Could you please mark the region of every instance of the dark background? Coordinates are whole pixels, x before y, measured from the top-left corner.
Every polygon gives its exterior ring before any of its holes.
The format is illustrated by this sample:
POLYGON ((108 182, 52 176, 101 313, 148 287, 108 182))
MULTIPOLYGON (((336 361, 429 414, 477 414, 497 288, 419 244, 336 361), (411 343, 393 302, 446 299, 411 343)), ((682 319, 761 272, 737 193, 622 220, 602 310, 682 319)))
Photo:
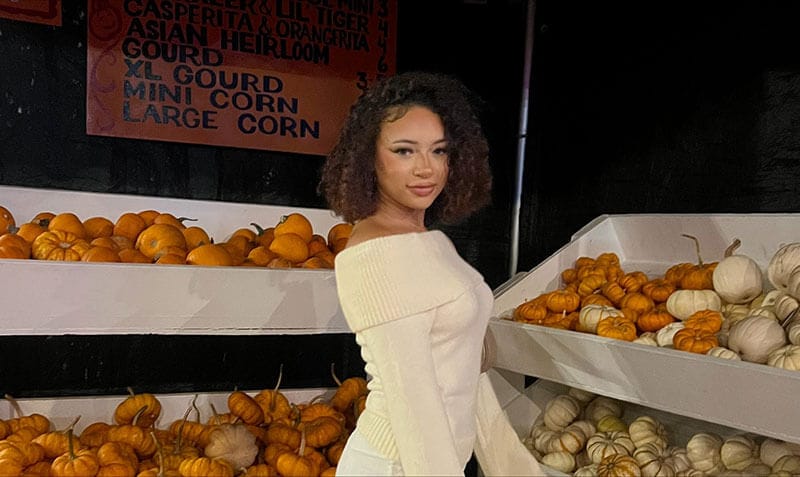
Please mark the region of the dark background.
MULTIPOLYGON (((565 0, 536 1, 536 19, 520 229, 518 271, 528 270, 568 242, 571 235, 597 215, 623 213, 795 212, 800 206, 797 178, 800 166, 800 2, 782 1, 701 2, 669 1, 582 2, 565 0)), ((322 157, 239 149, 89 136, 85 135, 86 55, 86 2, 63 1, 63 27, 0 20, 0 184, 309 207, 326 206, 315 190, 322 157)), ((444 228, 461 252, 495 288, 507 280, 511 238, 511 213, 519 131, 527 2, 520 0, 398 0, 398 70, 423 69, 456 74, 486 100, 484 120, 492 150, 495 187, 492 205, 465 223, 444 228)), ((235 382, 261 387, 242 357, 225 362, 227 351, 269 347, 272 353, 259 357, 265 386, 272 386, 280 362, 305 370, 284 377, 287 387, 328 386, 328 363, 334 360, 344 376, 361 373, 361 364, 350 335, 216 338, 197 367, 186 364, 177 380, 175 368, 161 364, 191 351, 203 338, 136 336, 106 337, 0 337, 0 390, 21 396, 64 394, 118 393, 134 381, 156 393, 185 388, 227 389, 235 382), (84 378, 84 363, 99 356, 107 363, 90 379, 84 378), (305 367, 304 347, 318 350, 319 366, 305 367), (32 363, 17 357, 24 349, 37 357, 32 363), (122 372, 124 362, 135 362, 137 367, 122 372)))

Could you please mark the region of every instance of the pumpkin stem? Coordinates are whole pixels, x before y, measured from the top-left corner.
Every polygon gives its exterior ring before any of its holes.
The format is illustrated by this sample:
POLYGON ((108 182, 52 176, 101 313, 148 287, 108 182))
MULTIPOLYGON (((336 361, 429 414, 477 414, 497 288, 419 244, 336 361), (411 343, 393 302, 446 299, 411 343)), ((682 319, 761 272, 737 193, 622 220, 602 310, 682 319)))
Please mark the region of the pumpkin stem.
POLYGON ((269 408, 272 413, 275 409, 276 404, 275 399, 279 389, 282 379, 283 364, 281 362, 279 369, 279 374, 277 382, 273 392, 271 395, 271 400, 269 408))
POLYGON ((135 394, 132 388, 133 387, 128 386, 127 389, 128 393, 132 396, 135 396, 135 394))
POLYGON ((143 405, 142 407, 138 409, 133 418, 132 423, 133 425, 137 425, 138 420, 147 409, 148 409, 148 405, 143 405))
POLYGON ((192 398, 191 406, 195 411, 196 421, 200 423, 200 413, 199 409, 196 404, 196 400, 198 396, 199 395, 194 395, 193 400, 192 398))
POLYGON ((304 456, 305 452, 306 440, 306 432, 305 428, 301 428, 301 440, 300 445, 298 451, 298 455, 300 456, 304 456))
POLYGON ((149 433, 151 437, 155 443, 157 450, 156 456, 158 460, 159 468, 158 476, 165 476, 164 461, 164 456, 163 447, 161 443, 157 438, 154 432, 151 430, 149 433))
POLYGON ((258 237, 259 236, 262 236, 265 231, 266 230, 259 225, 259 224, 252 222, 249 224, 252 226, 256 229, 258 237))
POLYGON ((71 461, 75 461, 76 457, 74 450, 73 435, 73 430, 71 427, 67 429, 68 445, 68 450, 70 458, 71 461))
POLYGON ((341 386, 342 383, 335 373, 334 369, 335 363, 332 362, 331 365, 330 370, 331 368, 331 374, 333 378, 333 379, 337 386, 341 386))
POLYGON ((724 255, 725 258, 730 257, 737 248, 741 245, 741 241, 737 238, 736 237, 729 247, 725 250, 724 255))
POLYGON ((212 410, 213 416, 213 422, 216 424, 221 424, 221 421, 220 416, 215 407, 213 403, 209 403, 210 406, 212 410))
POLYGON ((700 252, 700 247, 699 240, 694 236, 686 234, 680 234, 683 236, 689 238, 693 240, 695 244, 696 253, 698 261, 699 266, 703 267, 703 263, 702 258, 700 252))
POLYGON ((12 406, 17 414, 18 417, 23 417, 23 413, 21 408, 15 398, 8 394, 4 394, 4 398, 9 401, 12 406))
POLYGON ((79 415, 62 431, 60 432, 67 433, 68 430, 74 429, 74 427, 81 418, 81 416, 79 415))
POLYGON ((179 217, 176 219, 182 223, 185 221, 191 221, 189 222, 197 221, 199 220, 195 218, 181 217, 179 217))
POLYGON ((324 392, 320 394, 315 396, 311 399, 310 399, 308 403, 309 405, 314 404, 323 400, 327 393, 328 392, 324 392))

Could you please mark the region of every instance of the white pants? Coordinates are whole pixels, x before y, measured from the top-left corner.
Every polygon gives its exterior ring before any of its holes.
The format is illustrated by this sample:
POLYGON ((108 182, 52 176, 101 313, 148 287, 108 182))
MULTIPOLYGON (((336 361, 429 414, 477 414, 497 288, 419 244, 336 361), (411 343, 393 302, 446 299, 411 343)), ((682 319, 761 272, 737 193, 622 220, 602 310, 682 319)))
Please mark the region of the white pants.
POLYGON ((336 468, 336 477, 355 476, 388 477, 399 477, 404 475, 400 462, 387 458, 379 453, 362 435, 356 428, 349 437, 336 468))

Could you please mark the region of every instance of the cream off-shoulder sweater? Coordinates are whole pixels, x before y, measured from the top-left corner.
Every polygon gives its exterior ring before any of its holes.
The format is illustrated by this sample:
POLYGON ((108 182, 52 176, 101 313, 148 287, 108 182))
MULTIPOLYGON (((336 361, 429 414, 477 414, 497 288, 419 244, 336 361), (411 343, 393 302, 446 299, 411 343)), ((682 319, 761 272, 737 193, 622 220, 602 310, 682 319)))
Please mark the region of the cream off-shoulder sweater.
POLYGON ((524 447, 500 410, 486 375, 480 373, 481 350, 493 302, 492 292, 479 273, 460 257, 448 237, 439 230, 374 238, 346 249, 337 255, 335 270, 339 298, 343 313, 361 348, 370 389, 366 406, 357 423, 358 429, 371 444, 388 458, 399 460, 406 475, 462 475, 474 449, 485 474, 514 471, 529 475, 540 475, 538 464, 524 447), (508 459, 509 449, 478 449, 481 445, 506 446, 510 444, 516 453, 525 453, 508 459), (479 409, 488 401, 488 409, 479 409))

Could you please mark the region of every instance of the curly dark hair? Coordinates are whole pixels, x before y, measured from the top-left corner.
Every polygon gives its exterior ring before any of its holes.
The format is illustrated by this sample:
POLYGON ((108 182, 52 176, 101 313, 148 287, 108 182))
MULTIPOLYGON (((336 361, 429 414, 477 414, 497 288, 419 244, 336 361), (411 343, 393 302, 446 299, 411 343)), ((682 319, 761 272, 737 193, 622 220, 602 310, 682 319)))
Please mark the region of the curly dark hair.
POLYGON ((354 222, 367 217, 375 212, 377 205, 377 184, 375 168, 376 144, 383 122, 399 119, 411 106, 423 106, 437 114, 442 120, 448 145, 449 177, 445 188, 426 212, 426 224, 440 223, 453 224, 465 218, 487 204, 490 200, 492 179, 488 160, 489 146, 483 133, 479 116, 480 99, 459 80, 445 74, 420 72, 405 72, 379 81, 353 104, 335 145, 323 165, 318 191, 324 196, 330 208, 348 222, 354 222))

